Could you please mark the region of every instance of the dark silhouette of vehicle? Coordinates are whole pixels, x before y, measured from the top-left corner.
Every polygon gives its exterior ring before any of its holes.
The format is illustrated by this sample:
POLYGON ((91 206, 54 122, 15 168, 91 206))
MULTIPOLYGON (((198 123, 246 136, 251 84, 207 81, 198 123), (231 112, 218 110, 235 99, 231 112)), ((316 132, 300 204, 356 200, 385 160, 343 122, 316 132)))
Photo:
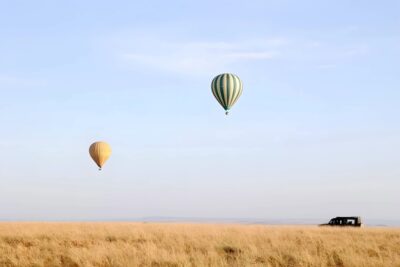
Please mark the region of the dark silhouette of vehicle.
POLYGON ((349 227, 362 227, 363 225, 361 218, 362 217, 335 217, 330 220, 329 223, 325 224, 320 224, 320 226, 330 226, 349 227))

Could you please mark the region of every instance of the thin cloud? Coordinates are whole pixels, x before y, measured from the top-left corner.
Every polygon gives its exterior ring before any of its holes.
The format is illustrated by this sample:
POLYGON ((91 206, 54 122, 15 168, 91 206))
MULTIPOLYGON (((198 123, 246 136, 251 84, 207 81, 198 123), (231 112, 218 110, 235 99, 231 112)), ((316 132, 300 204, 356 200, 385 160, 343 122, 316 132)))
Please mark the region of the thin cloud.
POLYGON ((145 46, 138 44, 131 47, 132 52, 125 52, 120 55, 121 59, 130 64, 180 73, 206 73, 218 71, 226 68, 242 61, 261 61, 270 60, 279 57, 280 53, 280 47, 286 45, 285 39, 273 39, 269 40, 263 40, 240 42, 185 42, 175 43, 163 41, 148 41, 147 44, 152 44, 149 46, 145 46))
POLYGON ((1 88, 10 87, 25 87, 42 86, 47 84, 48 83, 44 80, 27 78, 23 77, 23 78, 11 75, 1 74, 0 75, 0 90, 1 88))
POLYGON ((337 67, 337 65, 335 64, 320 64, 322 65, 318 65, 317 68, 320 69, 332 69, 337 67))
POLYGON ((344 55, 347 56, 359 56, 367 54, 369 51, 369 49, 367 45, 359 45, 359 46, 351 48, 346 51, 345 51, 344 55))
POLYGON ((370 52, 367 44, 357 44, 332 40, 314 38, 310 39, 305 39, 293 37, 289 38, 285 37, 245 39, 238 41, 200 41, 196 42, 184 41, 172 41, 158 37, 146 35, 139 40, 126 38, 120 38, 116 48, 119 60, 125 64, 137 68, 146 68, 189 75, 201 75, 213 72, 222 72, 237 67, 239 64, 253 62, 257 64, 277 60, 291 64, 296 64, 319 69, 333 69, 345 63, 352 58, 365 56, 370 52))
POLYGON ((260 59, 258 60, 265 59, 271 59, 279 55, 279 53, 275 51, 270 51, 272 52, 240 52, 228 54, 226 56, 233 59, 239 60, 243 59, 244 60, 255 60, 260 59))

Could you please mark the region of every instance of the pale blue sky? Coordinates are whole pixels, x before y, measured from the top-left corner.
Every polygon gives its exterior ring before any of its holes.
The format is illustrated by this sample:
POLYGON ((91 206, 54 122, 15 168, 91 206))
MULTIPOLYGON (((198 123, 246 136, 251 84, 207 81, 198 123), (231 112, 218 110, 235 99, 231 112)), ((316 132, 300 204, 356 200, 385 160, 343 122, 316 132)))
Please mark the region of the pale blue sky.
POLYGON ((163 1, 4 1, 0 1, 0 219, 47 220, 117 219, 150 216, 282 218, 328 218, 339 215, 359 215, 369 219, 400 220, 400 159, 399 88, 400 34, 399 1, 342 1, 163 1), (244 85, 243 95, 227 117, 212 95, 210 85, 212 78, 223 71, 240 75, 244 85), (107 140, 113 148, 113 155, 101 173, 88 156, 88 146, 96 140, 107 140))

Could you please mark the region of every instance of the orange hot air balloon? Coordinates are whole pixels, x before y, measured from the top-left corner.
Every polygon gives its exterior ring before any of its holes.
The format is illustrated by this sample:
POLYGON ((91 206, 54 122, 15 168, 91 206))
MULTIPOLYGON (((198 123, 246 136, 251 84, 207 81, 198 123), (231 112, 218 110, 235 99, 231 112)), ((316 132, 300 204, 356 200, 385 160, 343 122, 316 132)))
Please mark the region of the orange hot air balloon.
POLYGON ((101 170, 103 166, 110 156, 112 151, 111 152, 111 147, 105 142, 95 142, 90 146, 89 151, 90 155, 93 160, 97 165, 99 168, 99 170, 101 170))

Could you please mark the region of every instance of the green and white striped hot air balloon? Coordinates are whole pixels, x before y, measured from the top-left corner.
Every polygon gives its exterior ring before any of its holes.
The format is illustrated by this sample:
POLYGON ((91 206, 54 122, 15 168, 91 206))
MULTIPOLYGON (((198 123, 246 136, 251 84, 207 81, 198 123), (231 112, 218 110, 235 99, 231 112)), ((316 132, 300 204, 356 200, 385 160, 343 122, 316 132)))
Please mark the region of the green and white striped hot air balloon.
POLYGON ((241 81, 237 75, 232 74, 228 73, 224 73, 217 76, 213 79, 211 86, 212 92, 214 96, 221 105, 225 110, 227 116, 230 109, 236 102, 242 94, 243 86, 241 81))

